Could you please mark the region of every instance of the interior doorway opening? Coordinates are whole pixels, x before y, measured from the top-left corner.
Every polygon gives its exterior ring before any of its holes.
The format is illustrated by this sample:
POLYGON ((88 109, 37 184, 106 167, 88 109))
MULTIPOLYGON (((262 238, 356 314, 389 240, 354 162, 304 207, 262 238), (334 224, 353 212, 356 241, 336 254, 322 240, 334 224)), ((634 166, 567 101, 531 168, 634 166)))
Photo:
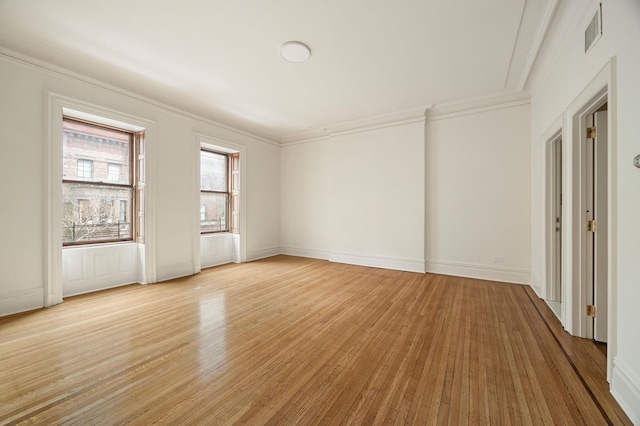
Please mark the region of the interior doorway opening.
POLYGON ((563 201, 563 141, 562 130, 558 130, 548 141, 547 147, 548 193, 547 231, 548 239, 548 256, 549 272, 547 278, 548 282, 546 296, 547 303, 559 319, 562 319, 563 287, 563 211, 562 207, 563 201))

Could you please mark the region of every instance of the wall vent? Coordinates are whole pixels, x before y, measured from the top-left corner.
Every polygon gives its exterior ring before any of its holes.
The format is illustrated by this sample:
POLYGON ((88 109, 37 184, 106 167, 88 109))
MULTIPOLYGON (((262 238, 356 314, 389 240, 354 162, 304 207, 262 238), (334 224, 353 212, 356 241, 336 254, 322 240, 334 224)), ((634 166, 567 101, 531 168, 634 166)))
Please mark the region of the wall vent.
POLYGON ((585 53, 589 51, 597 42, 600 38, 602 34, 602 4, 600 3, 597 10, 585 31, 585 53))

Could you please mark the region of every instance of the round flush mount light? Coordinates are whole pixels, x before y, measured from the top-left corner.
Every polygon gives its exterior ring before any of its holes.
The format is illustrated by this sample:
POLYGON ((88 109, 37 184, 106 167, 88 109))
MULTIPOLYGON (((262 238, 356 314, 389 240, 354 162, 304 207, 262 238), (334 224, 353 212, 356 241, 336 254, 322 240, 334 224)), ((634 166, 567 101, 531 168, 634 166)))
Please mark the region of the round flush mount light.
POLYGON ((290 41, 283 43, 280 47, 280 54, 283 59, 289 62, 296 63, 304 62, 310 58, 311 54, 310 48, 303 43, 296 41, 290 41))

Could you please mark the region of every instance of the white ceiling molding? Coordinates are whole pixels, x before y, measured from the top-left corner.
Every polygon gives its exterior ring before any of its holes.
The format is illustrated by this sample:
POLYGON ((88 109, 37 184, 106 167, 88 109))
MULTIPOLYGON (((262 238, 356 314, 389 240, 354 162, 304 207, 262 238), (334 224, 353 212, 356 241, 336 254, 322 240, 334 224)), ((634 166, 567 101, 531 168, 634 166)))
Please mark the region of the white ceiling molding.
POLYGON ((215 121, 163 103, 106 83, 102 82, 81 74, 11 50, 0 46, 0 58, 53 75, 71 80, 75 82, 92 86, 118 94, 147 104, 184 118, 195 119, 220 128, 249 137, 257 141, 274 146, 280 146, 277 142, 261 136, 230 126, 215 121))
POLYGON ((484 112, 494 110, 530 104, 530 95, 526 92, 512 92, 504 94, 487 96, 473 99, 436 105, 426 112, 426 121, 428 122, 484 112))
POLYGON ((319 130, 312 129, 287 135, 281 139, 281 146, 324 139, 334 136, 360 132, 423 121, 425 120, 425 113, 432 105, 424 105, 422 106, 401 111, 397 111, 372 117, 343 122, 327 126, 319 130))
POLYGON ((517 87, 518 90, 524 90, 528 81, 531 72, 550 27, 558 7, 559 0, 548 0, 530 49, 520 81, 517 87))

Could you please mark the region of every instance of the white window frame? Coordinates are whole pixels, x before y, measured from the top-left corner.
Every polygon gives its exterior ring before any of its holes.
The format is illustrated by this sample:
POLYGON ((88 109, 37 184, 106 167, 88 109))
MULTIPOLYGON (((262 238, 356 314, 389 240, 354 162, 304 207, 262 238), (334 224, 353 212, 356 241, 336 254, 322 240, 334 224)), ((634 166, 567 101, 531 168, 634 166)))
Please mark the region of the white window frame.
POLYGON ((155 245, 156 233, 155 208, 156 154, 157 126, 155 122, 50 92, 47 97, 48 105, 48 115, 47 138, 43 139, 44 165, 45 208, 44 217, 44 236, 45 258, 44 262, 45 284, 44 307, 51 306, 62 302, 63 294, 62 265, 62 230, 60 226, 63 208, 61 183, 62 179, 62 121, 64 115, 95 121, 96 117, 101 117, 103 124, 120 127, 129 125, 132 131, 145 131, 145 193, 144 208, 146 213, 144 230, 145 234, 145 244, 139 244, 141 256, 142 276, 140 282, 145 283, 153 283, 157 281, 156 249, 155 245))

